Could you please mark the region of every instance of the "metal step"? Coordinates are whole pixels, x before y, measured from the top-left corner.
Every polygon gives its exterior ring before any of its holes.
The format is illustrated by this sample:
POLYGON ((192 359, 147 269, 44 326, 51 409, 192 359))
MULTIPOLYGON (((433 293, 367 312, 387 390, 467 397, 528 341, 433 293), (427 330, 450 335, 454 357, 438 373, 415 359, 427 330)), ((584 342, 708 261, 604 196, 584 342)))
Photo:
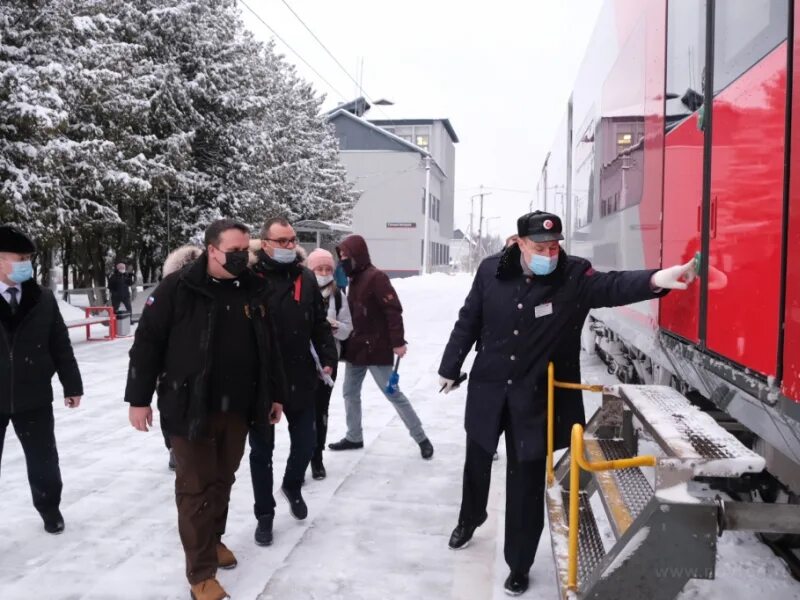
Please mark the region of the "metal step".
MULTIPOLYGON (((581 589, 581 582, 586 581, 600 563, 605 555, 605 551, 601 535, 590 503, 589 494, 582 490, 579 494, 579 509, 580 515, 579 519, 578 554, 578 585, 581 589)), ((569 528, 569 492, 564 490, 562 498, 565 509, 565 523, 569 528)))
POLYGON ((749 449, 722 427, 709 415, 699 409, 672 387, 649 385, 618 385, 620 395, 641 423, 653 436, 655 440, 668 455, 679 462, 682 467, 691 468, 695 476, 738 477, 746 473, 763 471, 765 464, 765 459, 749 449))
MULTIPOLYGON (((630 468, 613 471, 602 471, 594 474, 602 500, 617 539, 623 536, 633 522, 653 498, 653 488, 640 468, 630 468)), ((631 457, 623 440, 611 439, 603 439, 587 436, 584 443, 586 458, 592 462, 623 459, 631 457)))

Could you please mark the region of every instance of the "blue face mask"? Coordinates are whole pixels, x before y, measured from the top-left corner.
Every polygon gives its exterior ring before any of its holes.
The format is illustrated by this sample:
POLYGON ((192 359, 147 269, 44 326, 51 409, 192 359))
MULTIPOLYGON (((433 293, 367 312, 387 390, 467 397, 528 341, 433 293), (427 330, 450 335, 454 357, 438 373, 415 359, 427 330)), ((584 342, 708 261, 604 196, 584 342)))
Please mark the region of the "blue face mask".
POLYGON ((21 284, 29 280, 33 277, 33 268, 30 260, 26 260, 12 263, 12 271, 8 276, 10 280, 18 284, 21 284))
POLYGON ((551 274, 556 269, 559 259, 558 255, 551 257, 535 254, 534 254, 528 264, 529 267, 534 274, 538 276, 545 276, 551 274))
POLYGON ((283 264, 289 264, 294 262, 297 258, 297 254, 294 249, 274 248, 272 258, 277 262, 283 264))

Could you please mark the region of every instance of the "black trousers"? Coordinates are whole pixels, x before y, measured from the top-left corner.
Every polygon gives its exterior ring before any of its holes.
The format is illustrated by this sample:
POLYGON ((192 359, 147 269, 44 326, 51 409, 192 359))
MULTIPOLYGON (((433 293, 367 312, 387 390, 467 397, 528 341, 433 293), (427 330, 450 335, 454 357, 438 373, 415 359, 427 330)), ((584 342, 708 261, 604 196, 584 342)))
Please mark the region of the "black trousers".
POLYGON ((112 294, 111 297, 112 306, 116 314, 119 312, 119 307, 121 304, 125 306, 126 311, 129 315, 132 314, 131 298, 130 294, 126 295, 116 294, 112 294))
MULTIPOLYGON (((287 419, 290 437, 290 451, 282 484, 288 490, 299 491, 315 448, 315 411, 313 406, 302 410, 284 410, 284 414, 287 419)), ((249 435, 250 452, 249 459, 254 495, 254 511, 256 518, 274 513, 276 505, 273 494, 273 463, 274 435, 268 440, 252 428, 249 435)))
POLYGON ((12 423, 25 455, 28 477, 34 506, 39 513, 46 514, 59 508, 62 491, 62 482, 54 432, 54 419, 52 403, 47 406, 34 410, 11 415, 0 414, 0 462, 2 457, 5 435, 8 424, 12 423))
MULTIPOLYGON (((510 569, 515 572, 528 573, 533 563, 544 525, 545 459, 521 462, 517 460, 512 432, 507 411, 501 422, 502 429, 505 433, 507 457, 505 536, 504 557, 510 569)), ((474 441, 467 439, 466 459, 464 473, 461 512, 459 518, 461 524, 476 526, 485 520, 490 486, 493 452, 488 452, 474 441)))
MULTIPOLYGON (((321 462, 324 449, 326 445, 328 426, 328 419, 330 400, 333 390, 334 389, 323 383, 318 388, 315 398, 315 417, 316 439, 316 446, 312 461, 321 462)), ((338 363, 333 368, 332 378, 335 382, 338 372, 338 363)))

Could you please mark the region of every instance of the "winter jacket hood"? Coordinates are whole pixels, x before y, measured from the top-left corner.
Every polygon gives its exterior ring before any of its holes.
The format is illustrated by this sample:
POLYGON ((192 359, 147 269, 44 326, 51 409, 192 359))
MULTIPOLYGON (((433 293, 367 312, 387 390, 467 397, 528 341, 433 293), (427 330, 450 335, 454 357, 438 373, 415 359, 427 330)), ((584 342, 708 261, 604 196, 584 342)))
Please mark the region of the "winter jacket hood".
POLYGON ((344 239, 336 249, 340 259, 343 250, 349 258, 353 259, 354 263, 354 274, 365 270, 372 265, 367 243, 363 237, 359 235, 351 235, 344 239))
POLYGON ((163 265, 162 274, 165 277, 182 269, 197 260, 203 253, 201 249, 195 246, 185 245, 171 252, 168 256, 163 265))

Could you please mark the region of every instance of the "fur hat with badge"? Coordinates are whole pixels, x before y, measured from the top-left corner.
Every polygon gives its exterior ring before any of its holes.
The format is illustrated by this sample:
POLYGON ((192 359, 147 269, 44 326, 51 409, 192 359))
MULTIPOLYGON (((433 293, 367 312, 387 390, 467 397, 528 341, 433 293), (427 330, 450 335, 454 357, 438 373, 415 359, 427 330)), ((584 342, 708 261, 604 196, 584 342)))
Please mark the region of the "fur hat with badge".
POLYGON ((15 227, 8 225, 2 225, 0 228, 0 252, 9 252, 24 255, 37 253, 36 244, 25 234, 15 227))

